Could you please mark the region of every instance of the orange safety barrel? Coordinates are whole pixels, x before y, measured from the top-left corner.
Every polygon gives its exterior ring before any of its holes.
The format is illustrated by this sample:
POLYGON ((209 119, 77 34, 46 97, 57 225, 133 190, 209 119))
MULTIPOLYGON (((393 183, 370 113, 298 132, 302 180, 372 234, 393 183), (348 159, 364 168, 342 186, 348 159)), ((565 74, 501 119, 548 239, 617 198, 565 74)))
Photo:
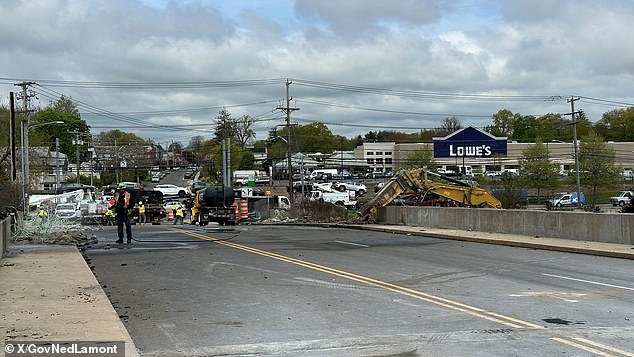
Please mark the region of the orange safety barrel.
POLYGON ((240 202, 240 218, 241 220, 245 220, 248 219, 248 212, 249 214, 248 207, 248 202, 246 199, 242 199, 240 202))
POLYGON ((169 209, 167 213, 167 215, 168 221, 172 221, 174 218, 174 214, 173 210, 169 209))

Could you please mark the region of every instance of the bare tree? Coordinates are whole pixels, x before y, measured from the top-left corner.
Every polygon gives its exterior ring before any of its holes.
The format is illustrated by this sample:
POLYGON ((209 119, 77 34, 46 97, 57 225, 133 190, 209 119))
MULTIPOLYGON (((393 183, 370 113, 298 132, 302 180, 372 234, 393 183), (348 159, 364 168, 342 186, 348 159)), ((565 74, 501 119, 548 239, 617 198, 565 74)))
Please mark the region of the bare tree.
POLYGON ((235 139, 243 149, 251 140, 255 138, 255 131, 251 127, 255 122, 255 118, 248 115, 244 115, 234 121, 235 125, 234 131, 235 135, 235 139))
POLYGON ((447 135, 463 128, 463 125, 461 121, 455 117, 447 117, 443 119, 441 123, 441 127, 436 131, 438 131, 437 135, 447 135))

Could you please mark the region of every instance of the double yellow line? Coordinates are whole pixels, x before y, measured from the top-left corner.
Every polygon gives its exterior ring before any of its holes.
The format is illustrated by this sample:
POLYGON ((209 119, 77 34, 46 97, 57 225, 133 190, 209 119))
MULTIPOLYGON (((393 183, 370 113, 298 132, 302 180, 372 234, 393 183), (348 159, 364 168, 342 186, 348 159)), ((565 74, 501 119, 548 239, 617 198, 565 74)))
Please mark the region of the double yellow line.
POLYGON ((458 302, 383 281, 336 269, 306 261, 290 257, 227 241, 218 240, 199 233, 191 232, 183 232, 186 234, 204 240, 214 241, 219 244, 296 265, 344 278, 400 294, 447 308, 465 313, 497 323, 518 329, 527 328, 543 329, 544 327, 521 320, 458 302))
POLYGON ((600 356, 609 357, 625 356, 630 357, 634 357, 634 353, 632 353, 590 340, 584 338, 578 337, 570 337, 566 338, 555 337, 551 338, 551 340, 558 342, 589 352, 596 354, 600 356))
MULTIPOLYGON (((190 236, 244 251, 266 257, 340 277, 427 302, 453 310, 458 311, 517 329, 530 328, 543 330, 545 327, 462 303, 423 292, 364 276, 336 269, 307 261, 294 258, 236 243, 216 239, 199 233, 184 231, 180 229, 175 229, 190 236)), ((551 340, 590 352, 604 357, 619 356, 634 357, 633 353, 625 351, 579 337, 552 337, 551 340)))

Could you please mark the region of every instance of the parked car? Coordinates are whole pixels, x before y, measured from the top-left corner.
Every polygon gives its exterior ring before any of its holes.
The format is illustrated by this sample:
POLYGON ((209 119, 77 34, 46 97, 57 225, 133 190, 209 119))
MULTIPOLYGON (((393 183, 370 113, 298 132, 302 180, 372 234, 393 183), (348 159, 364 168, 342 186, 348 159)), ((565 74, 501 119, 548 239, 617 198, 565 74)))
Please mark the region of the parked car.
POLYGON ((622 206, 633 203, 632 202, 632 200, 634 196, 634 192, 630 191, 620 191, 616 196, 610 197, 609 202, 614 206, 622 206))
POLYGON ((367 192, 367 188, 365 184, 357 182, 337 182, 332 186, 337 190, 342 192, 347 191, 352 191, 356 192, 357 195, 362 195, 366 193, 367 192))
POLYGON ((176 196, 183 197, 187 196, 191 192, 187 188, 170 184, 158 184, 154 189, 154 190, 162 192, 164 196, 176 196))

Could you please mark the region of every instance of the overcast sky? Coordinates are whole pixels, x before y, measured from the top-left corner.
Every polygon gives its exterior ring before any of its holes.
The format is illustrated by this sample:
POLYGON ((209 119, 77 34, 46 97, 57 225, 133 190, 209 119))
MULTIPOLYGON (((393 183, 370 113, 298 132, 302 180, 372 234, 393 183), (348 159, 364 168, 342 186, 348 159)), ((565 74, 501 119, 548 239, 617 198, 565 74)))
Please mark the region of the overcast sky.
POLYGON ((268 129, 284 123, 283 114, 274 108, 284 104, 286 78, 291 79, 292 106, 300 109, 292 114, 292 121, 303 125, 315 121, 327 122, 332 131, 349 137, 380 129, 409 131, 438 127, 444 117, 455 116, 465 124, 480 127, 491 124, 490 115, 504 108, 523 114, 568 113, 571 107, 565 100, 573 95, 623 103, 619 105, 583 99, 575 103, 577 109, 583 109, 594 123, 606 111, 633 103, 634 43, 631 36, 634 19, 634 0, 528 0, 524 1, 452 0, 380 0, 217 0, 181 1, 151 0, 0 0, 0 78, 1 102, 6 105, 9 92, 20 89, 11 84, 23 79, 36 81, 39 101, 44 106, 61 93, 79 102, 82 116, 93 128, 93 133, 116 128, 159 141, 176 140, 186 145, 193 134, 211 137, 212 120, 223 106, 235 116, 248 114, 257 118, 257 139, 265 139, 268 129), (139 83, 143 86, 106 88, 114 83, 139 83))

